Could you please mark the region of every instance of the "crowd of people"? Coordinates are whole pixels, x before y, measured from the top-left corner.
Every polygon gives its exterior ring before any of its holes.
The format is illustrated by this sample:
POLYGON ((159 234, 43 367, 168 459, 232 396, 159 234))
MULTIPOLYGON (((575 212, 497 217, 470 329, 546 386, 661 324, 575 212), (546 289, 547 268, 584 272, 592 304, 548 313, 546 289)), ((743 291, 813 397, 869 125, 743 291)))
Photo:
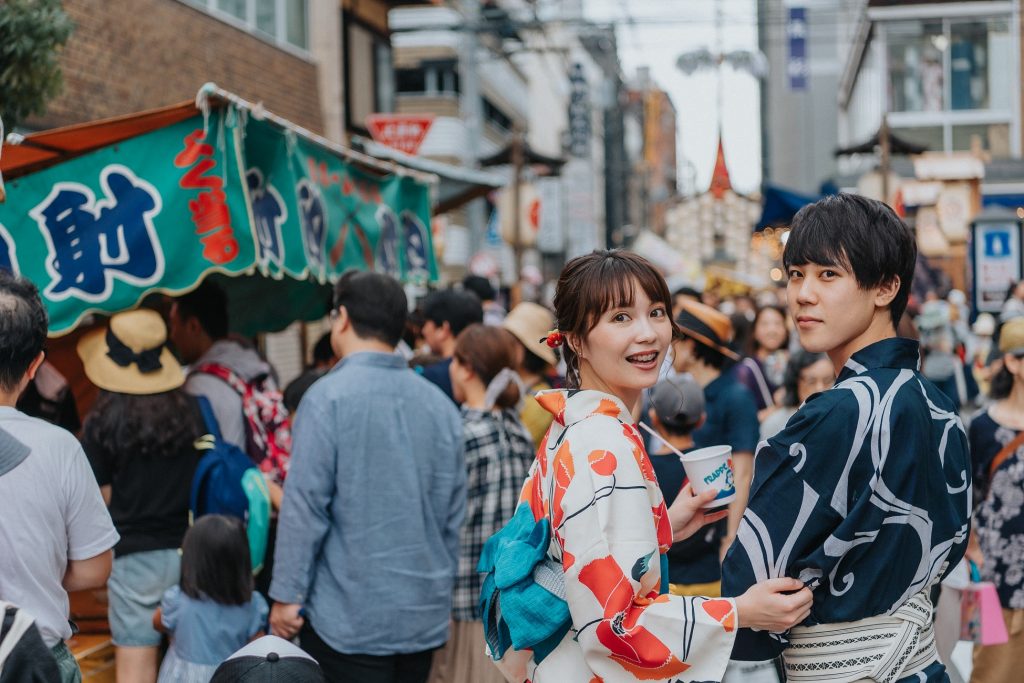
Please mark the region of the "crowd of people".
POLYGON ((227 295, 210 280, 164 307, 119 313, 81 337, 77 349, 86 376, 101 392, 81 420, 45 358, 47 316, 34 285, 0 272, 0 613, 23 675, 9 680, 81 680, 70 650, 69 591, 105 588, 118 681, 220 681, 250 641, 267 634, 298 644, 291 658, 314 680, 367 683, 488 683, 492 681, 821 680, 943 681, 958 678, 949 661, 970 572, 996 584, 1011 641, 975 649, 972 682, 1012 681, 1024 642, 1024 287, 1013 286, 1001 314, 971 317, 961 293, 911 295, 916 252, 910 230, 883 204, 841 194, 798 213, 784 255, 788 287, 725 299, 687 286, 670 291, 661 273, 630 251, 600 251, 574 259, 563 269, 551 305, 523 301, 506 311, 490 281, 474 276, 411 303, 399 282, 375 272, 348 272, 334 286, 329 332, 315 344, 309 369, 280 391, 274 370, 248 340, 231 335, 227 295), (196 511, 197 469, 214 441, 250 456, 269 502, 264 554, 253 549, 255 520, 196 511), (679 454, 727 444, 736 495, 727 508, 711 508, 714 492, 695 494, 679 454))

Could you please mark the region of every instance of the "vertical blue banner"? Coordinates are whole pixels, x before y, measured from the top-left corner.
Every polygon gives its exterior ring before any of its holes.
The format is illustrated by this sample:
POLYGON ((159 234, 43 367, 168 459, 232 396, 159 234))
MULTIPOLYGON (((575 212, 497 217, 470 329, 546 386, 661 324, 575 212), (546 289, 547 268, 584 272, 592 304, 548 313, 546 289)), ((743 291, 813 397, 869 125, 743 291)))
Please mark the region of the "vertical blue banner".
POLYGON ((807 82, 809 71, 807 51, 807 34, 806 7, 789 7, 786 29, 788 48, 786 69, 788 80, 788 87, 790 91, 805 91, 807 87, 807 82))

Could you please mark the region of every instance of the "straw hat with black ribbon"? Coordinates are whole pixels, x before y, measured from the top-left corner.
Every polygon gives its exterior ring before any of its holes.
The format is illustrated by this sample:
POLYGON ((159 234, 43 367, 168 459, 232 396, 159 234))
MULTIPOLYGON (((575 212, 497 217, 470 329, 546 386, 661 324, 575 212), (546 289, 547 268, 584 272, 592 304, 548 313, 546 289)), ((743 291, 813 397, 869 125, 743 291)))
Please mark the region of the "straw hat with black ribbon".
POLYGON ((522 343, 525 348, 551 365, 556 365, 558 361, 553 349, 540 340, 547 336, 554 325, 554 317, 550 311, 542 306, 531 302, 524 302, 517 305, 504 319, 502 326, 510 332, 522 343))
POLYGON ((733 329, 731 322, 727 316, 716 309, 701 303, 692 301, 684 301, 676 322, 686 336, 693 339, 697 342, 716 350, 734 361, 738 361, 742 358, 734 351, 727 346, 732 341, 733 329))
POLYGON ((999 351, 1003 353, 1008 353, 1018 356, 1024 356, 1024 318, 1015 318, 1005 323, 1000 331, 999 346, 999 351))
POLYGON ((140 309, 113 315, 106 327, 91 331, 78 342, 77 351, 83 363, 86 376, 99 388, 109 391, 128 394, 143 395, 166 392, 181 387, 186 379, 181 366, 167 347, 167 328, 161 316, 153 310, 140 309))

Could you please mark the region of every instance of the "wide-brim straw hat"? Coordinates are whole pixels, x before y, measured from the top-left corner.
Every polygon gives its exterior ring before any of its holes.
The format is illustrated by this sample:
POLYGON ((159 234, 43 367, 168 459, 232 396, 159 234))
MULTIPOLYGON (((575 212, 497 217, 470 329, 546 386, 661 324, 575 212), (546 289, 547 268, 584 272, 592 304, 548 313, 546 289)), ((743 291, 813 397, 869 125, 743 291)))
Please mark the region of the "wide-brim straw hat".
POLYGON ((1016 355, 1024 354, 1024 318, 1015 318, 1005 323, 1000 330, 999 349, 1001 353, 1010 353, 1016 355))
POLYGON ((736 361, 740 360, 740 356, 728 346, 733 336, 733 329, 730 318, 716 309, 699 302, 685 301, 682 305, 682 309, 677 318, 677 324, 686 335, 699 343, 714 349, 736 361))
POLYGON ((167 347, 167 328, 161 316, 153 310, 141 309, 113 315, 107 326, 89 332, 78 342, 77 351, 83 363, 86 376, 99 388, 114 392, 139 395, 162 393, 181 387, 186 379, 181 366, 167 347))
POLYGON ((553 349, 544 342, 539 340, 546 337, 554 326, 554 318, 550 311, 542 306, 531 302, 524 302, 517 305, 504 319, 502 326, 510 332, 530 351, 551 365, 557 365, 557 358, 553 349))

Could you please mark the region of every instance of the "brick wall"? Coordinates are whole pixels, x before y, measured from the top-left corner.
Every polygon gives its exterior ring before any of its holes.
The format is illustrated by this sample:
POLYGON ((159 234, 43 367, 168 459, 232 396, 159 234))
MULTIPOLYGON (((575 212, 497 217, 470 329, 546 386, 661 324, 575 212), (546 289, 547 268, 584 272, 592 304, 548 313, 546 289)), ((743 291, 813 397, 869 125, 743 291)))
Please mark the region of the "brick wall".
POLYGON ((61 95, 50 102, 46 113, 25 123, 33 128, 44 129, 134 112, 191 99, 207 80, 252 102, 262 101, 268 110, 318 133, 324 130, 318 89, 316 65, 176 0, 64 0, 64 8, 77 26, 62 55, 64 87, 61 95))

